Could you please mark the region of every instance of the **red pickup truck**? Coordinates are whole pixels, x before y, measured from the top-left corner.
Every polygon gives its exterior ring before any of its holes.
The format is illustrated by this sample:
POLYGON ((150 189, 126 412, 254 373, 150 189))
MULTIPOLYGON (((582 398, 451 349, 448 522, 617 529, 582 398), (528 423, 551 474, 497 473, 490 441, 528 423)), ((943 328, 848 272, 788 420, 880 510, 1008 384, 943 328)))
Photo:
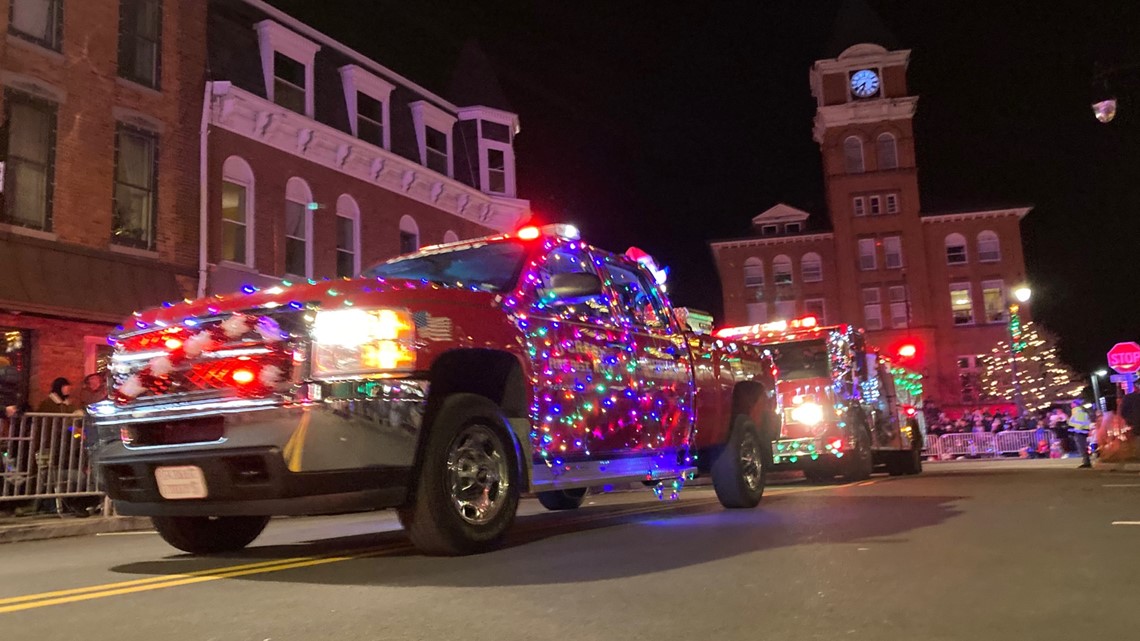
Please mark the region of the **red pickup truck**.
POLYGON ((327 514, 395 507, 413 543, 429 554, 461 554, 484 550, 498 543, 513 520, 521 493, 534 492, 547 509, 576 509, 590 487, 638 480, 661 489, 700 471, 711 474, 718 497, 726 507, 754 507, 762 496, 775 423, 771 361, 760 348, 695 333, 680 323, 658 283, 653 263, 640 251, 618 256, 581 243, 572 227, 560 225, 422 249, 371 268, 357 279, 297 283, 174 304, 136 314, 113 339, 112 398, 94 407, 99 433, 119 435, 99 449, 98 464, 115 507, 122 514, 151 516, 160 535, 174 547, 197 554, 239 549, 256 539, 272 515, 327 514))

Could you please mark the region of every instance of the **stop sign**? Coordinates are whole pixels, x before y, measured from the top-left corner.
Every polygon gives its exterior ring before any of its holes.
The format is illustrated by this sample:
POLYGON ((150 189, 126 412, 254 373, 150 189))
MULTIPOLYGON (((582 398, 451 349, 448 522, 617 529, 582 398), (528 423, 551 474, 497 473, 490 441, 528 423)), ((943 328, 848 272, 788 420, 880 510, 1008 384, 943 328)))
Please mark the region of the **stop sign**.
POLYGON ((1115 345, 1107 352, 1107 359, 1109 367, 1121 374, 1125 374, 1134 373, 1140 370, 1140 346, 1135 342, 1123 342, 1115 345))

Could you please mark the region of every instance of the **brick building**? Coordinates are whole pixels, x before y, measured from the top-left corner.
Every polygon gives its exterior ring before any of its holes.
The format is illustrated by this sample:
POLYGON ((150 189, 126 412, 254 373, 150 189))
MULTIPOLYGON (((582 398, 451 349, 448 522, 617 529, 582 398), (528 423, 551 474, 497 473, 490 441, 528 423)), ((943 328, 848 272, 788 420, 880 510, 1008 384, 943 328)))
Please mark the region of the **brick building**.
POLYGON ((908 93, 906 73, 910 52, 871 43, 892 41, 872 15, 840 16, 848 28, 833 45, 832 57, 815 62, 810 73, 810 86, 817 103, 813 134, 822 152, 827 212, 808 212, 780 203, 752 219, 752 235, 710 243, 722 282, 725 322, 734 326, 813 314, 827 323, 852 323, 866 328, 870 342, 892 354, 905 344, 917 347, 911 363, 926 375, 926 398, 951 412, 978 406, 978 354, 989 352, 1006 334, 1011 291, 1026 280, 1019 226, 1029 207, 1006 207, 950 212, 924 211, 920 203, 913 126, 917 97, 908 93), (855 31, 853 24, 872 27, 855 31))
POLYGON ((4 124, 0 147, 4 165, 0 214, 0 406, 24 396, 33 406, 46 396, 52 378, 63 375, 78 385, 84 373, 95 372, 107 355, 106 333, 136 308, 194 293, 198 251, 191 239, 196 237, 198 133, 182 124, 197 121, 205 70, 206 10, 198 0, 5 0, 0 11, 0 68, 4 124))
POLYGON ((209 0, 209 78, 202 121, 205 130, 202 226, 205 242, 201 255, 202 293, 230 292, 246 284, 261 285, 280 281, 351 276, 373 262, 429 245, 515 228, 527 215, 529 202, 516 198, 513 140, 519 129, 518 116, 511 112, 484 56, 472 45, 463 50, 447 98, 427 89, 258 0, 209 0))

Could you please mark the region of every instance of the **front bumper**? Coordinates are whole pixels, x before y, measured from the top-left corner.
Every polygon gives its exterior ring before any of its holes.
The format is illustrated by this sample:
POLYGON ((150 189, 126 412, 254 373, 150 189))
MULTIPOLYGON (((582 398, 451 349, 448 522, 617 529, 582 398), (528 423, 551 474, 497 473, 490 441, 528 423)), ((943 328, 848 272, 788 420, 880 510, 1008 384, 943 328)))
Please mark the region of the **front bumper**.
POLYGON ((120 514, 160 516, 287 515, 340 513, 396 506, 404 502, 410 485, 428 386, 419 380, 328 384, 313 401, 284 403, 237 412, 182 412, 167 410, 145 418, 112 416, 99 420, 101 433, 121 430, 131 441, 116 440, 100 448, 97 461, 108 492, 120 514), (166 499, 160 493, 155 473, 159 467, 192 466, 201 470, 206 489, 206 498, 166 499))
POLYGON ((788 438, 779 439, 773 443, 773 463, 778 466, 791 469, 800 469, 809 465, 836 462, 844 457, 842 442, 839 448, 834 447, 834 442, 841 439, 825 436, 816 437, 788 438))

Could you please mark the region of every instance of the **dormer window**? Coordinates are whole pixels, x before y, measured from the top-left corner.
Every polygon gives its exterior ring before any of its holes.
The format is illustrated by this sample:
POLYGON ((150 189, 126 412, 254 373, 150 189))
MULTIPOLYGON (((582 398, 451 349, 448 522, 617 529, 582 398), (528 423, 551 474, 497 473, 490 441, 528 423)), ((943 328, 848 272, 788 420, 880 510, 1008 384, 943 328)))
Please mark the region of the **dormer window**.
POLYGON ((351 133, 358 138, 375 146, 390 149, 390 98, 394 85, 372 74, 356 65, 347 65, 339 69, 341 75, 351 133))
POLYGON ((432 104, 425 101, 417 101, 410 105, 412 112, 420 155, 421 164, 445 176, 452 177, 452 131, 456 118, 432 104))
POLYGON ((276 104, 311 118, 314 113, 314 58, 320 46, 271 20, 265 20, 256 24, 267 98, 276 104))
POLYGON ((778 234, 779 230, 778 225, 772 224, 766 224, 761 226, 761 236, 770 236, 778 234))
POLYGON ((478 148, 477 175, 472 166, 472 179, 481 190, 487 193, 504 195, 513 197, 516 191, 515 178, 515 161, 513 145, 513 137, 518 128, 517 116, 512 113, 480 106, 461 109, 458 115, 460 121, 466 123, 466 131, 476 134, 478 148), (475 128, 469 127, 474 120, 475 128))
POLYGON ((790 234, 797 234, 801 232, 802 228, 802 223, 796 222, 791 223, 787 223, 785 226, 785 233, 790 234))

